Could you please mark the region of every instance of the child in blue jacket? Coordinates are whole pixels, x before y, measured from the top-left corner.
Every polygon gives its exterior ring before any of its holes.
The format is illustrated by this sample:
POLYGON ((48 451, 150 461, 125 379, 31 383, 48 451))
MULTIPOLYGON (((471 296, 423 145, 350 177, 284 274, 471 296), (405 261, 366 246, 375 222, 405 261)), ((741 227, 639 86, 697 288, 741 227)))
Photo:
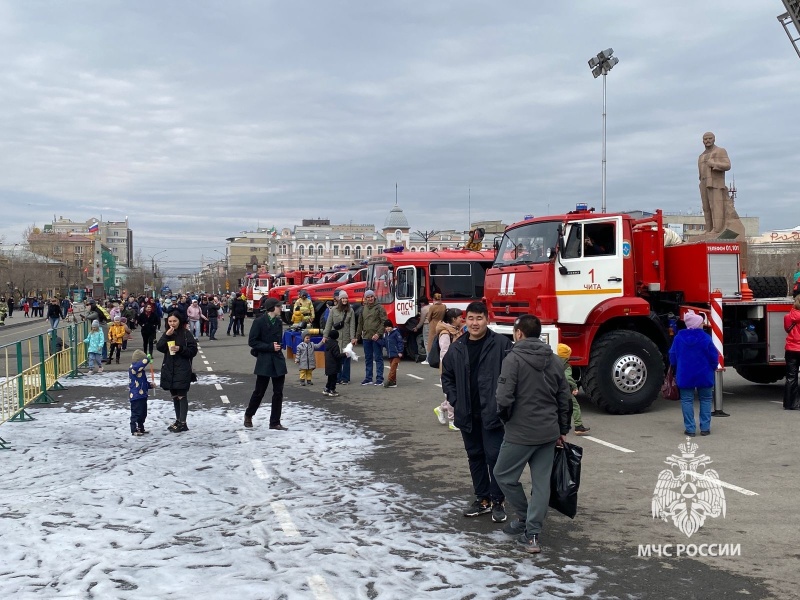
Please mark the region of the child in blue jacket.
POLYGON ((105 347, 105 337, 100 327, 99 320, 93 320, 91 326, 90 332, 83 342, 87 346, 88 356, 88 365, 89 369, 88 374, 94 374, 94 365, 96 365, 99 373, 103 373, 102 360, 102 351, 105 347))
POLYGON ((402 335, 397 328, 393 325, 391 320, 387 319, 384 322, 384 328, 385 332, 384 336, 380 341, 381 346, 385 347, 390 361, 390 370, 387 378, 383 385, 387 388, 397 387, 397 383, 396 379, 397 373, 397 369, 403 354, 404 342, 402 335))
POLYGON ((150 386, 147 377, 146 367, 150 362, 150 358, 141 350, 136 350, 133 354, 131 364, 128 371, 129 377, 129 397, 131 409, 130 425, 132 435, 137 436, 141 436, 147 433, 144 428, 144 424, 147 414, 147 405, 148 393, 150 386))

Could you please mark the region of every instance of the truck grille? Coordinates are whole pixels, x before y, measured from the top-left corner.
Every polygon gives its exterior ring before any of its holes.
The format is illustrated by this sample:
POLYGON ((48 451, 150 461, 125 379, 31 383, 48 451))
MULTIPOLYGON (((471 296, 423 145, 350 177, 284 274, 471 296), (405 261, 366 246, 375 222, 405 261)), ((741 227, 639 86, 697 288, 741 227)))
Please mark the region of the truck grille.
POLYGON ((490 314, 490 320, 499 323, 512 323, 520 316, 527 314, 532 314, 530 308, 530 303, 526 301, 520 302, 506 302, 499 301, 492 302, 489 308, 490 314))

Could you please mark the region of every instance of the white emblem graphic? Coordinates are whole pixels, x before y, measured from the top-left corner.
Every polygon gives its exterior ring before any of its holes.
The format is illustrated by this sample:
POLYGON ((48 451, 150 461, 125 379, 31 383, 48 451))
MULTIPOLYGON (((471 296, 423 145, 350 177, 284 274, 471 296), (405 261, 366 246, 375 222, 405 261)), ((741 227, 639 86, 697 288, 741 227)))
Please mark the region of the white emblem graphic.
POLYGON ((713 461, 705 454, 696 455, 699 446, 686 437, 686 442, 678 446, 682 454, 669 456, 665 462, 672 468, 661 471, 653 493, 652 504, 652 516, 668 523, 670 518, 678 529, 690 537, 703 526, 707 518, 726 517, 726 499, 716 471, 705 467, 713 461))

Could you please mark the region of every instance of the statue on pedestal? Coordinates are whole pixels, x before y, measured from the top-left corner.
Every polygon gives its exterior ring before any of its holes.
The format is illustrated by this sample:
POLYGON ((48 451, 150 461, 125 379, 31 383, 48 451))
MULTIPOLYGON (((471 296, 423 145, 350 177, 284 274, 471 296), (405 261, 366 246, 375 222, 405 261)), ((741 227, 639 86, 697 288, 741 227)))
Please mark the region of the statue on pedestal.
POLYGON ((703 142, 705 149, 698 159, 699 185, 703 211, 705 219, 705 233, 697 239, 732 239, 739 238, 744 239, 744 228, 734 207, 733 200, 725 183, 725 172, 731 169, 730 159, 725 149, 715 145, 715 134, 706 131, 703 135, 703 142))

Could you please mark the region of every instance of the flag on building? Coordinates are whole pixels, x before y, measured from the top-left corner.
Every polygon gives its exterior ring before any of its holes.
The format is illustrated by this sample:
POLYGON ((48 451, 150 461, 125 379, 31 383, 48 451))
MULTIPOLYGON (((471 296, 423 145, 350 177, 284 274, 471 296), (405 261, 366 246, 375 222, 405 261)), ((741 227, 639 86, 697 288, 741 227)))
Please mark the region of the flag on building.
POLYGON ((95 222, 89 226, 88 231, 90 233, 97 233, 99 230, 99 222, 95 222))
POLYGON ((273 226, 269 231, 272 237, 276 237, 277 235, 277 231, 275 227, 273 226))

